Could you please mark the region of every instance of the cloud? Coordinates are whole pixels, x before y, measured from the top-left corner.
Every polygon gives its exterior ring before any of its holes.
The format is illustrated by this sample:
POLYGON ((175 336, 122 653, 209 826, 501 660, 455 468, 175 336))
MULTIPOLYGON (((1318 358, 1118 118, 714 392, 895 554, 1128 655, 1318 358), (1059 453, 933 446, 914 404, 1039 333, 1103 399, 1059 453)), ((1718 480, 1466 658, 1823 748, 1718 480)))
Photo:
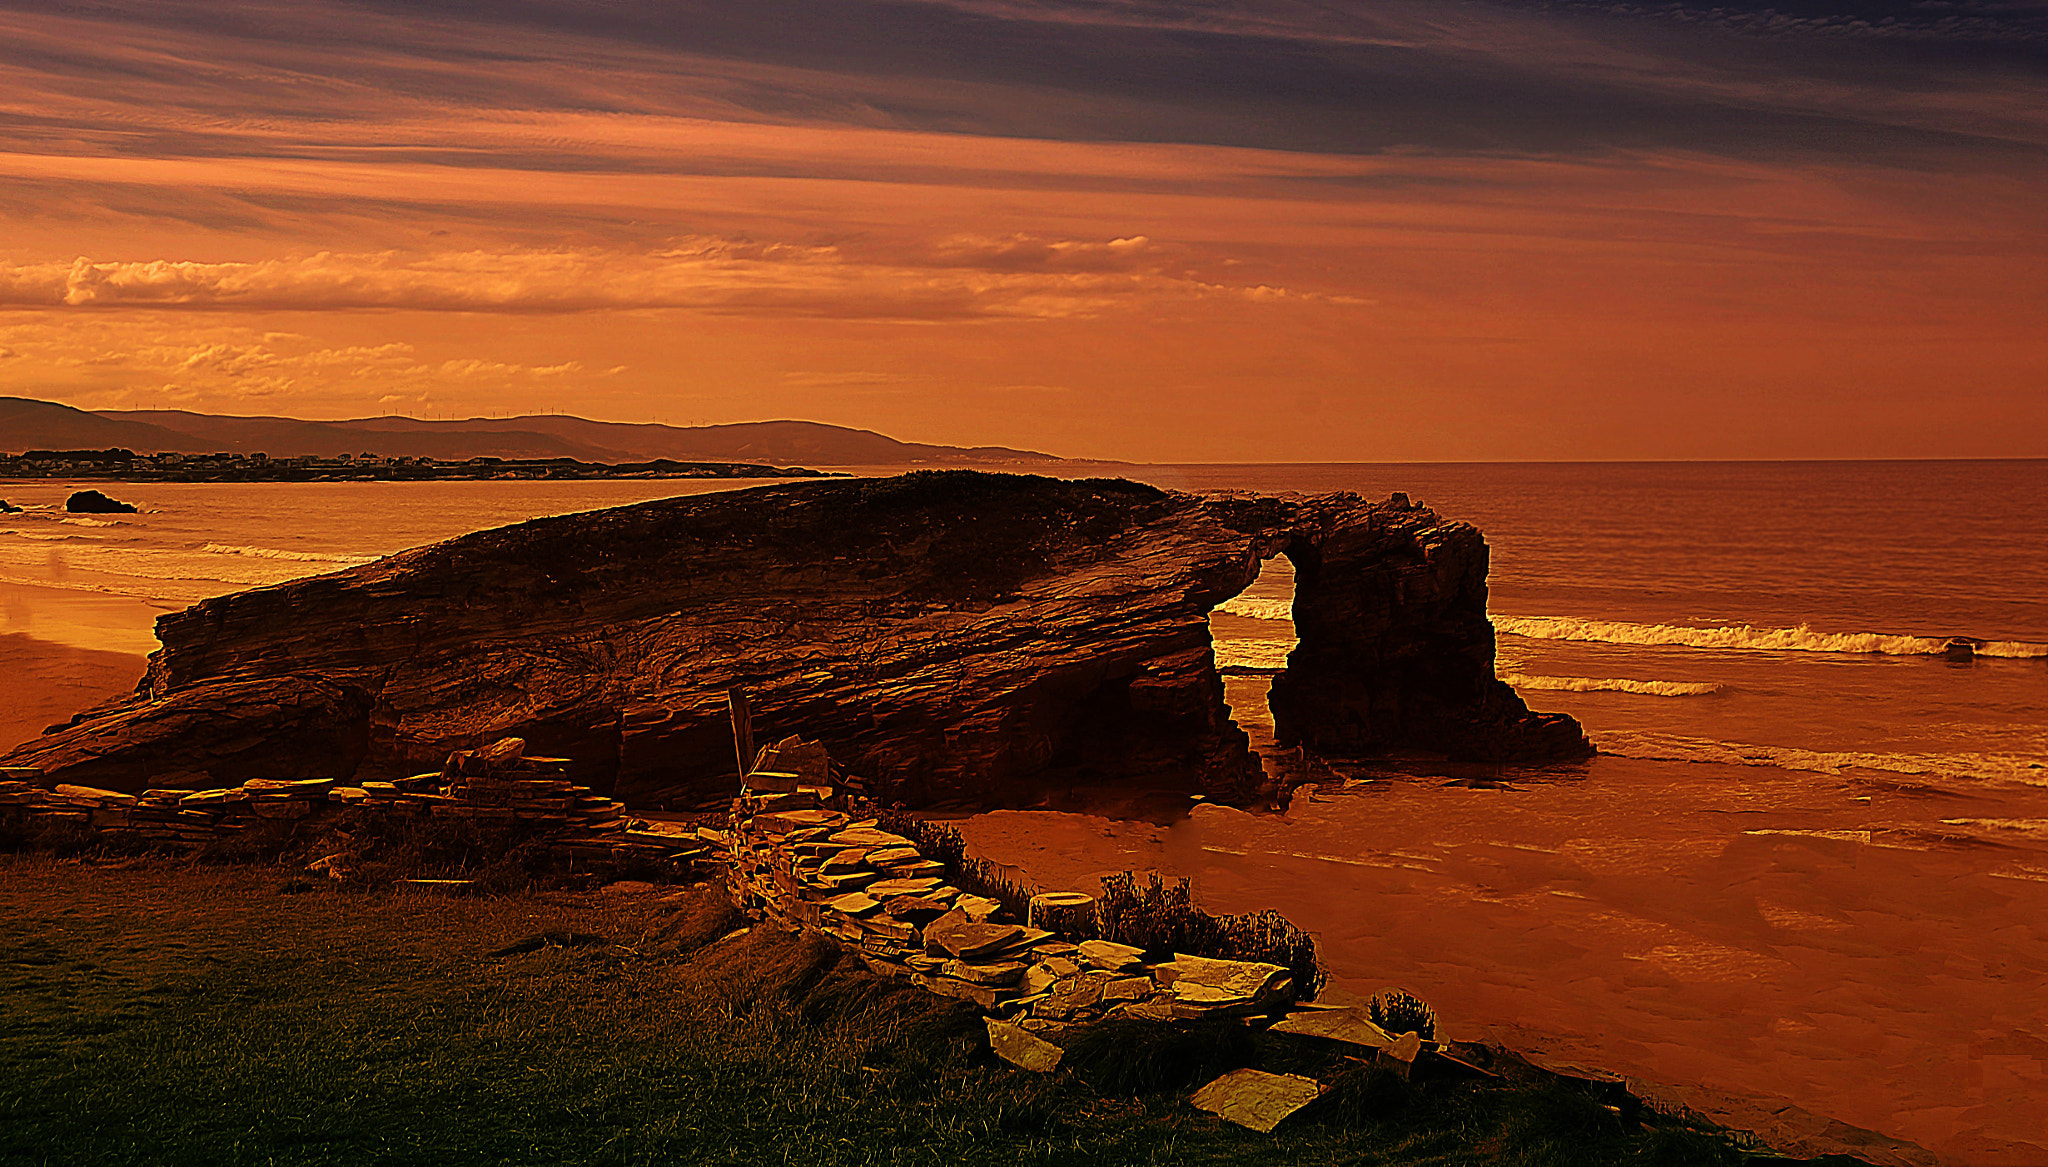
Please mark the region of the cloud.
POLYGON ((133 158, 268 159, 347 166, 412 162, 548 172, 802 174, 860 179, 915 164, 914 154, 841 155, 795 133, 776 159, 679 145, 702 128, 863 129, 921 136, 1057 141, 1209 144, 1349 155, 1403 149, 1473 154, 1590 154, 1621 148, 1835 158, 2048 143, 2039 111, 2048 63, 2048 22, 2037 5, 1867 0, 1820 15, 1789 15, 1779 6, 1550 0, 1456 5, 1430 0, 1203 3, 1121 0, 788 0, 748 6, 702 0, 647 4, 430 0, 242 6, 231 23, 203 6, 103 0, 86 15, 0 2, 0 151, 133 158))
POLYGON ((849 370, 845 371, 793 371, 785 373, 782 378, 785 384, 795 387, 864 387, 901 385, 912 379, 902 374, 886 372, 849 370))
MULTIPOLYGON (((1071 318, 1172 301, 1310 299, 1321 297, 1264 286, 1237 286, 1167 274, 1143 264, 1152 244, 1141 236, 1096 242, 1013 237, 948 241, 930 264, 850 256, 839 249, 700 237, 642 254, 596 249, 347 254, 330 252, 254 262, 143 261, 79 259, 66 263, 0 265, 0 307, 95 311, 135 309, 318 311, 386 309, 503 313, 560 313, 628 309, 686 309, 719 314, 771 314, 886 319, 1071 318)), ((253 371, 266 358, 258 349, 217 346, 188 356, 192 365, 233 375, 253 371)), ((336 362, 370 358, 371 350, 345 350, 329 357, 336 362)), ((444 371, 469 377, 488 370, 479 364, 444 371)), ((565 364, 544 375, 580 370, 565 364)))
POLYGON ((934 260, 940 264, 1004 271, 1071 271, 1126 272, 1157 268, 1160 248, 1143 235, 1101 241, 1051 239, 1020 233, 1003 236, 958 235, 939 241, 934 248, 934 260))

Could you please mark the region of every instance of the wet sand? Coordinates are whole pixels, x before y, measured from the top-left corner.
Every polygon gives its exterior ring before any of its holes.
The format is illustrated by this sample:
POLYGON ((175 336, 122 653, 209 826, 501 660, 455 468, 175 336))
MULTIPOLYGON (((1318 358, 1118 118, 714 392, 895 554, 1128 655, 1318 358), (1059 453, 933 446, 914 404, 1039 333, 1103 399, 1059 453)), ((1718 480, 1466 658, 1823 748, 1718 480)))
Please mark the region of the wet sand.
POLYGON ((134 689, 145 668, 145 657, 134 654, 83 649, 15 633, 0 633, 0 675, 7 699, 0 702, 0 753, 40 734, 47 725, 68 721, 74 713, 134 689))
MULTIPOLYGON (((2048 1010, 2040 995, 2048 949, 2048 839, 2015 829, 2002 844, 1939 823, 1963 807, 1995 817, 2004 808, 1995 794, 1968 800, 1763 768, 1600 759, 1581 778, 1500 789, 1445 785, 1442 778, 1386 778, 1302 798, 1283 816, 1204 806, 1172 825, 1030 811, 985 813, 959 824, 977 853, 1013 868, 1038 887, 1094 891, 1101 874, 1128 868, 1187 875, 1210 911, 1278 910, 1317 935, 1335 986, 1362 994, 1398 984, 1433 1002, 1447 1032, 1626 1075, 1657 1093, 1778 1138, 1826 1127, 1824 1119, 1775 1112, 1788 1104, 1931 1149, 1947 1164, 2048 1164, 2048 1010)), ((1911 1148, 1881 1152, 1838 1130, 1836 1145, 1882 1162, 1914 1162, 1911 1148)))

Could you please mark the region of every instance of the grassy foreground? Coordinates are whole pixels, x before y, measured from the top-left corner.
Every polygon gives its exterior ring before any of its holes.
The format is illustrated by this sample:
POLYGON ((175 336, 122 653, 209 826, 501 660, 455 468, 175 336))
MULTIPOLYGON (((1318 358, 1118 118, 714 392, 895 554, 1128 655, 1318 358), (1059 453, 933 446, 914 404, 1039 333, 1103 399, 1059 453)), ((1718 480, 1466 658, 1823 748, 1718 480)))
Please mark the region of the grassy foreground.
POLYGON ((1070 1070, 1034 1076, 990 1057, 973 1010, 876 977, 828 942, 764 930, 719 941, 741 923, 718 890, 547 892, 459 899, 346 890, 324 883, 287 895, 292 869, 269 866, 194 866, 153 859, 112 867, 0 853, 0 1162, 11 1164, 981 1164, 1737 1164, 1745 1158, 1722 1140, 1672 1124, 1650 1129, 1554 1084, 1483 1090, 1450 1081, 1415 1087, 1361 1066, 1344 1074, 1331 1094, 1268 1137, 1239 1129, 1187 1106, 1187 1089, 1259 1053, 1241 1025, 1154 1042, 1129 1032, 1069 1053, 1070 1070), (497 957, 491 953, 546 932, 556 942, 497 957))

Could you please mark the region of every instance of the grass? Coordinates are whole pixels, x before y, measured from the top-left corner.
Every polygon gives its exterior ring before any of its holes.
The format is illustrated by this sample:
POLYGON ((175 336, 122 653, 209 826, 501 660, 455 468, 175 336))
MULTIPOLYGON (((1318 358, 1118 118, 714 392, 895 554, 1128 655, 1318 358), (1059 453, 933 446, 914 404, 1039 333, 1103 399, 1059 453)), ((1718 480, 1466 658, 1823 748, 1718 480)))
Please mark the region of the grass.
POLYGON ((971 1008, 871 974, 829 941, 761 929, 732 937, 741 922, 716 886, 652 894, 552 891, 448 899, 320 884, 304 894, 282 894, 296 868, 141 860, 105 867, 45 855, 0 855, 0 1164, 947 1164, 1573 1164, 1738 1164, 1743 1157, 1720 1139, 1669 1124, 1650 1131, 1561 1086, 1512 1081, 1500 1088, 1406 1081, 1235 1028, 1124 1027, 1074 1049, 1071 1070, 1035 1076, 992 1059, 971 1008), (1334 1090, 1271 1137, 1246 1132, 1187 1106, 1186 1086, 1234 1064, 1319 1057, 1334 1090), (601 940, 493 958, 487 954, 543 934, 601 940))

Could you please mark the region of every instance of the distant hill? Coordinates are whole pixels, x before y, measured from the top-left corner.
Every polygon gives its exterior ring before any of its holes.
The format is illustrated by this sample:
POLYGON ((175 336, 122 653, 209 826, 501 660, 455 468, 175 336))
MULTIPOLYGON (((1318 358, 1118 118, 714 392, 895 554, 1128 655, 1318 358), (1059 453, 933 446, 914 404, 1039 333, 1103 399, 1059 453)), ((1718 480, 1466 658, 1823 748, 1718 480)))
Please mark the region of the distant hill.
POLYGON ((335 421, 215 415, 178 410, 90 411, 24 398, 0 397, 0 452, 121 447, 140 453, 262 452, 277 457, 373 454, 458 460, 476 457, 531 458, 567 457, 590 462, 618 463, 654 460, 748 462, 809 466, 933 464, 974 465, 1059 461, 1055 455, 997 447, 958 447, 904 442, 870 431, 804 421, 769 421, 693 427, 604 422, 554 415, 428 422, 395 416, 335 421))
POLYGON ((15 397, 0 397, 0 452, 18 453, 27 449, 102 449, 119 447, 139 451, 193 453, 208 452, 199 438, 142 421, 111 418, 57 404, 15 397))

